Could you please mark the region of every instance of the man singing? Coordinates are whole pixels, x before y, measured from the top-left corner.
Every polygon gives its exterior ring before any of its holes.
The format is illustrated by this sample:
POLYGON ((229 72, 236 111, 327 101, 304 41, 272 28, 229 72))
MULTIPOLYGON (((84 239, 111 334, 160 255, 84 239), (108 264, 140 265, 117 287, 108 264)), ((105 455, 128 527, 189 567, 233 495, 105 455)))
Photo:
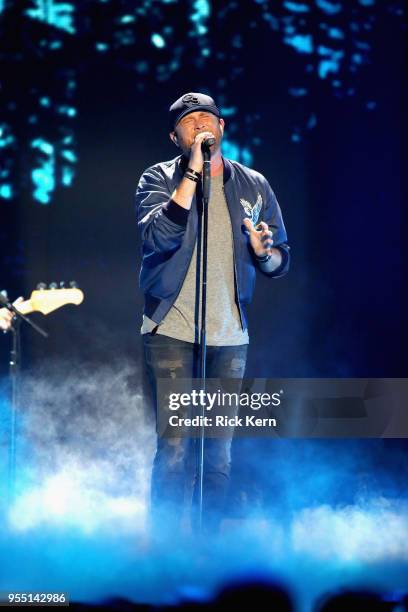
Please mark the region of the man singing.
MULTIPOLYGON (((211 147, 211 191, 208 212, 207 304, 206 325, 207 346, 206 377, 211 378, 243 378, 249 340, 246 315, 246 309, 252 298, 257 268, 272 278, 282 277, 289 269, 289 247, 280 209, 270 185, 260 173, 222 156, 221 147, 225 124, 213 99, 201 93, 187 93, 170 106, 170 138, 181 151, 181 155, 148 168, 141 177, 136 194, 137 217, 142 240, 142 258, 140 285, 146 296, 142 327, 146 368, 156 402, 157 380, 161 378, 191 378, 196 376, 201 309, 200 290, 201 245, 197 245, 197 231, 200 218, 203 161, 202 142, 212 136, 216 142, 211 147)), ((155 525, 172 525, 180 518, 186 496, 190 497, 197 478, 194 451, 195 439, 159 437, 153 466, 151 494, 152 514, 155 525)), ((211 529, 218 525, 222 515, 230 473, 230 438, 207 438, 204 447, 204 479, 203 524, 211 529)))

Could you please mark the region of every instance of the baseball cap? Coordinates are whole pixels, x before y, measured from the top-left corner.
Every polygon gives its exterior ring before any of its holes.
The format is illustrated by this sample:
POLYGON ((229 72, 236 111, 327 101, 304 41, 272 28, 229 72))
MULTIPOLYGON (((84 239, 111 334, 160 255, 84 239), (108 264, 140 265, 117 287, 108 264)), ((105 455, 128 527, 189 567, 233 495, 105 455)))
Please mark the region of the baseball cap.
POLYGON ((214 101, 210 96, 200 93, 190 92, 182 96, 171 105, 169 110, 171 126, 172 130, 184 116, 192 112, 201 111, 209 112, 220 118, 220 112, 214 101))

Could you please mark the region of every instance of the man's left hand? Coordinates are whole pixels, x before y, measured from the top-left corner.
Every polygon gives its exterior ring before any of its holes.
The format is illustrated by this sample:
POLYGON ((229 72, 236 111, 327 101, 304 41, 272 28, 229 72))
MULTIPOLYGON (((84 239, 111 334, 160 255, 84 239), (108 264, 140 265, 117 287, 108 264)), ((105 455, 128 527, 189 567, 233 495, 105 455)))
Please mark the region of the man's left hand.
MULTIPOLYGON (((13 321, 14 313, 10 311, 6 308, 0 308, 0 330, 7 331, 11 328, 13 321)), ((14 301, 13 305, 16 307, 25 300, 23 297, 19 297, 18 299, 14 301)))
POLYGON ((266 255, 272 255, 272 248, 273 244, 272 233, 266 223, 262 221, 255 228, 250 218, 244 218, 243 223, 249 232, 250 242, 255 254, 259 257, 266 255))

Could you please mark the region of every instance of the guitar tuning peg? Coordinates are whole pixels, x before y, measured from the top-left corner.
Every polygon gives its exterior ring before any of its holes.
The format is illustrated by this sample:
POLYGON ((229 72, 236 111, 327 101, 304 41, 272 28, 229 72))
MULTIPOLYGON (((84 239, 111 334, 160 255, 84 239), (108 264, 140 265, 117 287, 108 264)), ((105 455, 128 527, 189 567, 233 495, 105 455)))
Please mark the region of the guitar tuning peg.
POLYGON ((63 281, 62 280, 59 284, 60 289, 61 288, 64 288, 65 282, 63 281))
POLYGON ((47 288, 47 287, 46 283, 42 282, 40 282, 39 284, 38 282, 36 289, 39 290, 43 290, 47 288))
POLYGON ((71 288, 77 288, 78 286, 76 281, 70 281, 70 283, 69 284, 71 288))
POLYGON ((55 282, 53 282, 49 284, 49 289, 56 289, 58 288, 58 284, 55 282))

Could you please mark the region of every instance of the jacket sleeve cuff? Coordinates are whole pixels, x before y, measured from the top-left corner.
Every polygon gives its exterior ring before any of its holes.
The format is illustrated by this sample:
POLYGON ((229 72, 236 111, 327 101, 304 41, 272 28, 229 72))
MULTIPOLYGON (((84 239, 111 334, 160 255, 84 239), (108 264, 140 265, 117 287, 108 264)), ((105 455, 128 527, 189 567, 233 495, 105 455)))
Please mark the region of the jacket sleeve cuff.
POLYGON ((174 200, 170 199, 166 206, 163 207, 163 214, 173 222, 181 226, 186 227, 189 215, 189 211, 178 204, 174 200))
POLYGON ((260 270, 269 276, 273 277, 277 277, 282 276, 288 271, 289 267, 290 258, 289 247, 286 245, 277 245, 275 248, 279 250, 281 254, 282 260, 280 265, 276 268, 272 270, 269 270, 269 262, 259 262, 259 266, 260 270))

